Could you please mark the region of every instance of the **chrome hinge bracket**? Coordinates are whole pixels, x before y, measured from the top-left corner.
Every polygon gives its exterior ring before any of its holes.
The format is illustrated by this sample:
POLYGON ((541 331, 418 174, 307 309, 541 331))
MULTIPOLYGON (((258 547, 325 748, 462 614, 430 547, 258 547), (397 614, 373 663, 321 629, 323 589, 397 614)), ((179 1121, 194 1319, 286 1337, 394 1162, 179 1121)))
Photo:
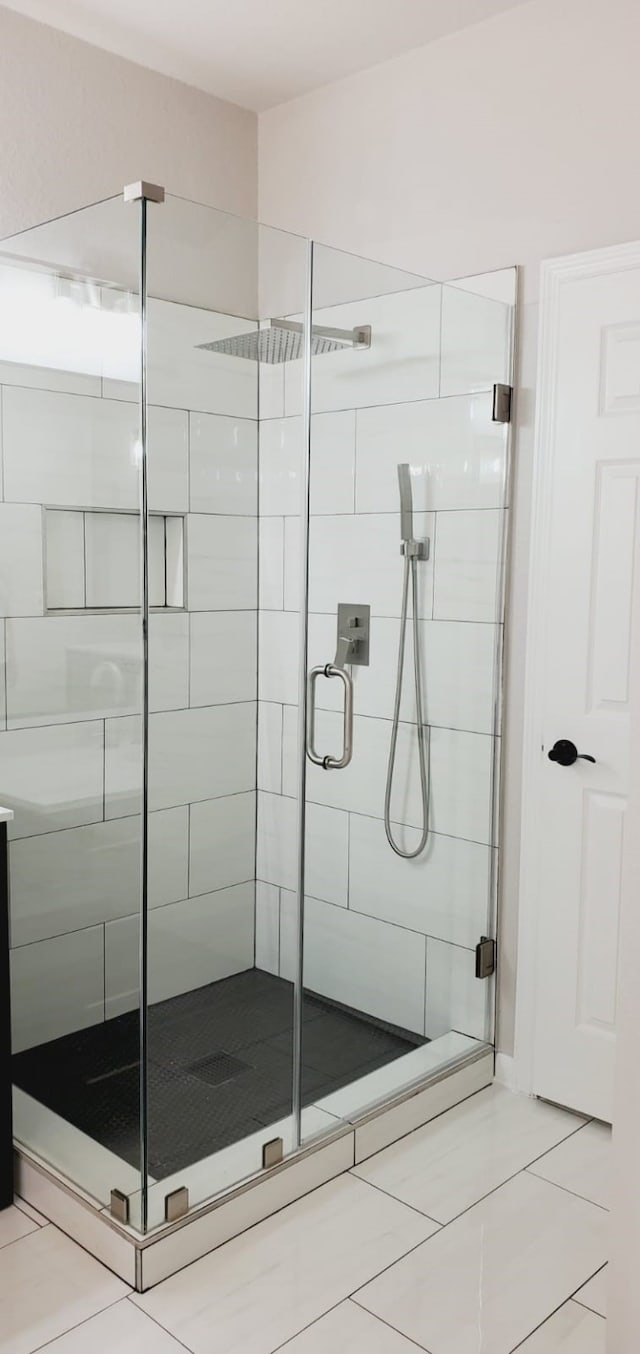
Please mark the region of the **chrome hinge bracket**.
POLYGON ((475 969, 475 976, 479 979, 487 979, 495 973, 496 965, 496 944, 494 939, 482 935, 475 951, 476 958, 475 969))
POLYGON ((495 383, 493 387, 492 410, 492 421, 499 423, 509 423, 511 419, 513 388, 509 385, 502 383, 495 383))

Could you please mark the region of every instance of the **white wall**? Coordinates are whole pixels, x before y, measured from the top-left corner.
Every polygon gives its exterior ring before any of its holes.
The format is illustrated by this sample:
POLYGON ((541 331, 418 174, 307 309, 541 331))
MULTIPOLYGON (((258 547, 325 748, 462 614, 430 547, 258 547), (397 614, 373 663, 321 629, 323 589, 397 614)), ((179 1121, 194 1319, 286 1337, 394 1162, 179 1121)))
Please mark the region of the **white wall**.
POLYGON ((519 786, 530 491, 530 461, 538 268, 542 257, 634 238, 640 233, 640 181, 635 171, 640 95, 637 69, 640 46, 640 7, 632 0, 533 0, 527 5, 261 115, 259 136, 260 214, 265 221, 435 277, 454 277, 515 264, 523 265, 521 336, 507 696, 506 797, 499 1044, 504 1052, 512 1049, 519 828, 519 786))
POLYGON ((256 215, 256 115, 160 75, 0 7, 0 237, 120 191, 124 184, 142 177, 165 185, 169 191, 239 213, 256 215))

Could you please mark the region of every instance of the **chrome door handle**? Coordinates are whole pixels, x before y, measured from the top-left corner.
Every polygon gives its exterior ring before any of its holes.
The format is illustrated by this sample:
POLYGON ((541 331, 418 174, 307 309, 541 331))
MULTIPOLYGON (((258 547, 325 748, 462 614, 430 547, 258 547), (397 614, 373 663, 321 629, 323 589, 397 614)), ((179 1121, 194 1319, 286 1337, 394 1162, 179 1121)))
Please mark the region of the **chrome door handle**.
POLYGON ((310 760, 324 769, 342 769, 349 765, 352 758, 353 746, 353 685, 351 675, 345 669, 329 663, 312 668, 308 674, 307 689, 307 712, 306 753, 310 760), (315 693, 317 679, 321 676, 341 679, 344 689, 343 748, 341 757, 334 757, 328 754, 323 756, 317 753, 314 745, 315 731, 315 693))

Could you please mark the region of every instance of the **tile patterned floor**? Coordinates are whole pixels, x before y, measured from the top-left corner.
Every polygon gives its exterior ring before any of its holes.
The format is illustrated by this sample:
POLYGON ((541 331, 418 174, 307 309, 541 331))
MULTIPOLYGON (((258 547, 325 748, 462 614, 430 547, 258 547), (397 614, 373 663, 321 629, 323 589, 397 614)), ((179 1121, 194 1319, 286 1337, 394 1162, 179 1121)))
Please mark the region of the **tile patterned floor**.
POLYGON ((605 1354, 606 1238, 610 1134, 602 1126, 493 1086, 195 1263, 142 1296, 136 1294, 39 1215, 20 1204, 0 1215, 0 1325, 2 1354, 113 1354, 276 1354, 420 1354, 605 1354))

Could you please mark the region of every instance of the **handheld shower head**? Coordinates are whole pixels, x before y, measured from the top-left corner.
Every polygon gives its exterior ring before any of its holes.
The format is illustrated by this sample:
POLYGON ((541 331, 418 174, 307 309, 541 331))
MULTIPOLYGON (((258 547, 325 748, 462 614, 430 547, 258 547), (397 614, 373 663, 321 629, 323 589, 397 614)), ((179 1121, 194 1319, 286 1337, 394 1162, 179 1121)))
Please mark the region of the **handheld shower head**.
POLYGON ((402 463, 397 466, 400 500, 401 522, 401 541, 408 542, 413 539, 413 502, 409 463, 402 463))

